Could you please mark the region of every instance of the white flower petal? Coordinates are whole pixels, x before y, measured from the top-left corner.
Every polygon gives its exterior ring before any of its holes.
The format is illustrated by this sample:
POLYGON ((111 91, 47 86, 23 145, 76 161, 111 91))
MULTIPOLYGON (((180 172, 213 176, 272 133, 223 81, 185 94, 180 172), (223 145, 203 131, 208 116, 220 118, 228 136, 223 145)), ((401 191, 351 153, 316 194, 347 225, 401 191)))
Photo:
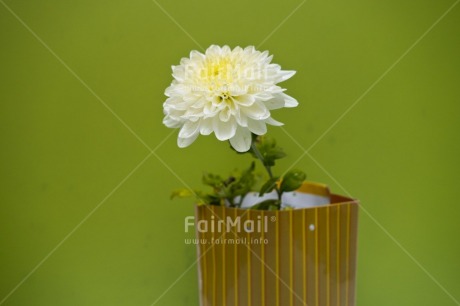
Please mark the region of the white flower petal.
POLYGON ((248 106, 252 105, 255 101, 255 99, 253 95, 245 94, 247 95, 242 95, 233 97, 233 100, 237 103, 243 106, 248 106))
POLYGON ((234 117, 232 117, 226 122, 221 121, 217 118, 219 117, 214 117, 213 124, 213 129, 216 136, 218 140, 224 141, 229 139, 233 137, 235 134, 237 127, 236 121, 235 121, 234 117))
POLYGON ((290 107, 294 107, 298 106, 298 104, 297 100, 281 92, 274 95, 273 94, 273 99, 264 102, 266 106, 269 110, 277 109, 285 107, 289 108, 290 107))
POLYGON ((171 116, 166 116, 163 120, 163 124, 169 128, 177 128, 181 127, 182 123, 178 120, 176 120, 170 117, 171 116))
POLYGON ((263 60, 269 56, 269 52, 268 51, 264 51, 260 53, 260 60, 263 60))
POLYGON ((188 105, 186 106, 190 106, 194 104, 198 101, 202 99, 199 95, 191 93, 189 94, 182 97, 182 98, 185 103, 186 101, 188 105))
POLYGON ((278 82, 281 82, 286 80, 290 78, 294 75, 295 75, 296 71, 280 71, 278 72, 279 80, 278 82))
POLYGON ((276 120, 271 117, 270 117, 266 119, 265 122, 265 123, 269 124, 273 126, 281 126, 285 125, 283 123, 276 120))
POLYGON ((205 118, 207 119, 202 119, 200 125, 200 134, 205 135, 210 135, 213 131, 213 119, 211 118, 205 118))
POLYGON ((195 122, 191 121, 187 121, 183 126, 180 131, 178 136, 181 138, 188 138, 198 133, 200 127, 200 123, 199 121, 195 122))
POLYGON ((172 107, 169 105, 164 105, 164 110, 163 110, 165 115, 170 117, 176 120, 181 120, 181 116, 185 113, 185 111, 180 109, 176 109, 172 107))
POLYGON ((197 133, 191 136, 192 137, 184 138, 178 137, 177 142, 177 143, 180 148, 184 148, 188 146, 195 141, 199 134, 197 133))
POLYGON ((281 95, 284 99, 285 103, 285 107, 291 108, 289 107, 295 107, 299 104, 296 99, 295 99, 290 96, 283 93, 281 93, 281 95))
POLYGON ((250 54, 254 52, 255 50, 254 46, 248 46, 244 48, 244 52, 248 53, 250 54))
POLYGON ((247 127, 248 123, 248 117, 240 111, 237 111, 235 115, 235 118, 237 122, 237 124, 243 127, 247 127))
POLYGON ((278 95, 274 95, 273 98, 269 100, 264 102, 265 106, 270 110, 278 109, 284 107, 285 103, 284 99, 277 94, 278 95))
POLYGON ((207 117, 212 117, 217 114, 218 110, 218 108, 212 103, 206 103, 203 109, 203 114, 207 117))
POLYGON ((271 92, 257 92, 252 95, 258 100, 261 101, 267 101, 273 98, 273 96, 271 92))
POLYGON ((267 92, 270 92, 272 94, 281 93, 286 90, 281 87, 276 85, 273 85, 271 86, 267 88, 266 87, 267 92))
POLYGON ((226 107, 228 108, 225 108, 219 112, 219 116, 218 116, 221 121, 225 122, 229 121, 229 120, 231 116, 231 112, 230 108, 226 107))
POLYGON ((200 98, 200 99, 196 101, 192 104, 191 103, 190 107, 202 110, 206 102, 207 102, 206 99, 202 98, 200 98))
POLYGON ((205 59, 205 58, 204 54, 201 53, 195 50, 194 50, 190 52, 190 57, 191 61, 201 61, 205 59))
POLYGON ((245 152, 249 151, 251 144, 252 139, 250 131, 246 128, 240 127, 238 127, 234 136, 230 139, 230 143, 231 145, 236 151, 241 152, 245 152))
POLYGON ((182 115, 182 118, 191 120, 195 118, 200 118, 203 116, 203 112, 199 109, 198 109, 191 107, 184 113, 186 114, 182 115))
POLYGON ((242 107, 241 110, 250 118, 257 120, 262 120, 266 119, 270 116, 270 112, 269 111, 262 102, 255 101, 251 106, 247 107, 242 107))
POLYGON ((268 64, 272 61, 273 57, 273 55, 268 56, 266 59, 265 58, 263 62, 265 63, 263 64, 268 64))
POLYGON ((232 51, 232 53, 236 53, 237 54, 243 51, 243 49, 239 46, 235 47, 232 51))
POLYGON ((191 87, 184 84, 172 84, 172 85, 165 89, 165 95, 169 97, 174 96, 178 96, 182 97, 189 94, 191 91, 191 87))
POLYGON ((172 109, 175 110, 186 110, 188 106, 188 104, 180 98, 178 97, 170 97, 164 102, 163 107, 166 109, 164 110, 168 110, 168 111, 172 109))
POLYGON ((229 46, 228 45, 224 45, 222 48, 222 55, 224 55, 228 56, 230 54, 231 50, 229 46))
POLYGON ((185 78, 185 72, 183 66, 172 66, 173 74, 172 74, 175 79, 179 81, 183 81, 185 78))
POLYGON ((266 123, 263 121, 259 121, 251 119, 248 119, 248 129, 253 133, 257 135, 262 135, 266 134, 267 130, 266 123))
POLYGON ((248 90, 247 86, 230 86, 228 91, 230 96, 234 97, 236 96, 240 96, 246 94, 248 90))
POLYGON ((183 57, 185 58, 181 58, 180 63, 181 65, 186 66, 190 61, 190 59, 188 58, 183 57))
POLYGON ((221 54, 221 48, 219 46, 215 45, 212 45, 206 50, 205 55, 207 56, 214 57, 212 56, 217 56, 221 54))

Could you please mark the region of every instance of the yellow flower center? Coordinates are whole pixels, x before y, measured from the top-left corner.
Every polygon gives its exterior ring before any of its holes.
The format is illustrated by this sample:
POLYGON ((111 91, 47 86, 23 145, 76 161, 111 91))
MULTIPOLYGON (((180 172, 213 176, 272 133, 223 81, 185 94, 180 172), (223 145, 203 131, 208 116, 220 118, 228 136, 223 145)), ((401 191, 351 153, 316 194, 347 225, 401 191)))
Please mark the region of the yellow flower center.
POLYGON ((229 58, 225 57, 224 58, 212 59, 208 59, 205 63, 204 67, 201 69, 200 74, 201 81, 205 83, 207 88, 212 91, 217 92, 224 100, 229 98, 228 92, 224 89, 233 82, 233 67, 232 62, 229 58))

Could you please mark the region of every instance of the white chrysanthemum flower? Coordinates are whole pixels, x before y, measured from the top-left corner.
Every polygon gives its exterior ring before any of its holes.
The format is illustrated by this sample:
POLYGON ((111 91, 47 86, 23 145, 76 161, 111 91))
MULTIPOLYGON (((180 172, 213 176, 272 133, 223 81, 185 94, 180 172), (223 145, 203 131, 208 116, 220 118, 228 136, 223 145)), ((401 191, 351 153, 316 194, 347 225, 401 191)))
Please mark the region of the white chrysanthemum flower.
POLYGON ((244 49, 237 47, 232 50, 227 46, 221 47, 213 45, 206 50, 205 54, 196 51, 192 51, 189 58, 183 58, 178 66, 172 66, 174 80, 171 85, 165 90, 165 94, 168 98, 164 104, 164 111, 165 117, 162 123, 171 128, 181 128, 178 137, 178 147, 185 147, 189 145, 197 138, 199 134, 208 135, 213 132, 220 141, 229 140, 233 148, 241 153, 250 150, 251 140, 251 132, 258 135, 266 134, 267 129, 266 124, 278 126, 283 124, 271 118, 271 110, 286 107, 294 107, 299 104, 295 99, 283 93, 284 89, 275 84, 288 79, 294 75, 296 71, 283 71, 279 65, 271 63, 272 58, 267 51, 261 52, 250 46, 244 49))

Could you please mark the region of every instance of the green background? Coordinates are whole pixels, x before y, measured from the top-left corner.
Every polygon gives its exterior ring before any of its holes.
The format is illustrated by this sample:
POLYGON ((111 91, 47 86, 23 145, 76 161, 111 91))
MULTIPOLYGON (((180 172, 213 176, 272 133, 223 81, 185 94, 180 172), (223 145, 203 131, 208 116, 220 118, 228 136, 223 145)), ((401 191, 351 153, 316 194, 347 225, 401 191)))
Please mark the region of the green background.
POLYGON ((202 50, 211 44, 254 45, 275 55, 274 62, 298 72, 282 85, 301 102, 298 108, 275 111, 273 117, 285 123, 285 129, 304 149, 314 145, 307 155, 298 160, 304 151, 280 128, 269 129, 289 155, 275 171, 282 172, 296 162, 295 167, 305 169, 310 180, 328 183, 335 193, 349 194, 361 200, 357 305, 460 305, 460 203, 458 199, 460 142, 460 34, 460 5, 455 7, 427 33, 431 26, 454 4, 453 0, 324 1, 308 0, 262 1, 234 0, 159 1, 160 6, 150 0, 116 1, 0 0, 1 187, 0 192, 0 305, 175 305, 198 305, 196 268, 194 247, 184 245, 184 217, 193 213, 191 201, 169 201, 169 190, 186 185, 199 188, 202 170, 226 173, 236 166, 246 166, 248 160, 231 152, 226 143, 219 142, 212 136, 199 138, 189 149, 176 148, 177 131, 172 132, 162 125, 163 92, 172 80, 170 68, 193 49, 202 50), (5 4, 23 21, 24 25, 8 10, 5 4), (139 139, 155 151, 153 155, 139 139))

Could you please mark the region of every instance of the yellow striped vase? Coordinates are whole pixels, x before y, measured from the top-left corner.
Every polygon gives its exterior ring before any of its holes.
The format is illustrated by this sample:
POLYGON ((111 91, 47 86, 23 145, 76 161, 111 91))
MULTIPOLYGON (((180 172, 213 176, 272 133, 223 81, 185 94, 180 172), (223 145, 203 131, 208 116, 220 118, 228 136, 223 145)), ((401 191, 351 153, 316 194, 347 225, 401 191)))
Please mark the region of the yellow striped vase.
MULTIPOLYGON (((331 204, 307 208, 276 211, 249 210, 207 205, 196 206, 196 229, 199 242, 197 246, 200 306, 355 306, 355 298, 358 201, 347 197, 330 194, 331 204)), ((303 185, 298 191, 307 190, 303 185)))

